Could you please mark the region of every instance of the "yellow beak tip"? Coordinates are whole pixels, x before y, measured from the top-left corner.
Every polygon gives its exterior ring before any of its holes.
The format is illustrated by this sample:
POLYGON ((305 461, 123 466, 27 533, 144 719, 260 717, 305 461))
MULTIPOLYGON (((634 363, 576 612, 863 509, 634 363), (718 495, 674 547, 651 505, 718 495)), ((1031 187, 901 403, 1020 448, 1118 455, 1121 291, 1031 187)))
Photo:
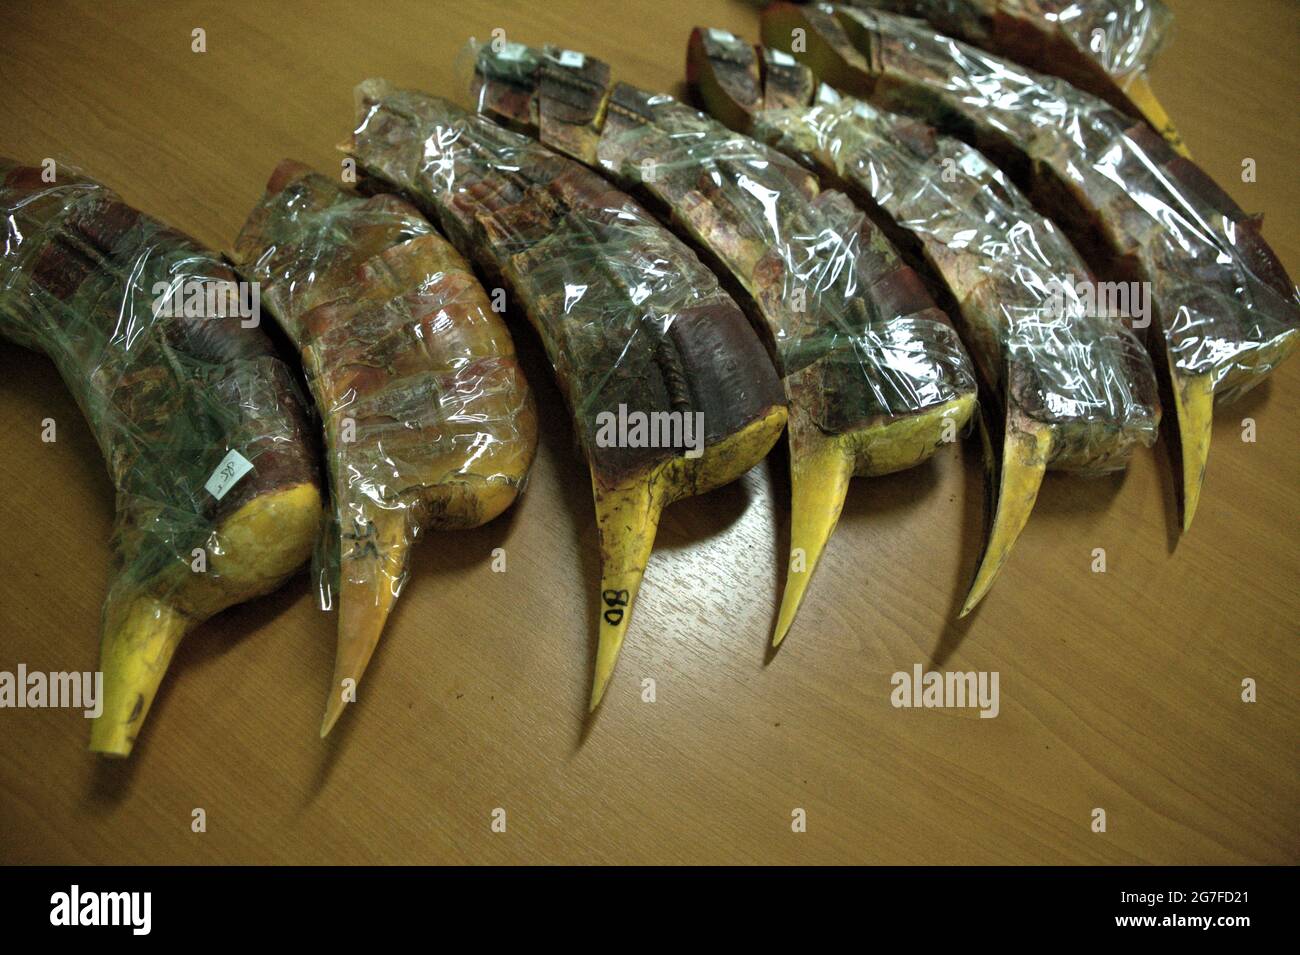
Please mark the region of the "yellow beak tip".
POLYGON ((785 597, 782 603, 776 624, 774 628, 771 643, 773 649, 781 645, 791 629, 798 610, 802 594, 793 594, 794 586, 788 583, 785 597))
POLYGON ((102 757, 120 759, 131 755, 134 743, 123 734, 117 735, 101 735, 92 731, 90 751, 102 757))
POLYGON ((1176 370, 1172 374, 1172 389, 1177 419, 1177 437, 1182 463, 1182 533, 1189 530, 1199 502, 1212 435, 1212 425, 1214 398, 1214 385, 1210 375, 1181 375, 1176 370))
POLYGON ((342 714, 344 707, 343 703, 335 704, 332 703, 326 710, 320 729, 320 738, 325 739, 330 733, 338 722, 342 714))

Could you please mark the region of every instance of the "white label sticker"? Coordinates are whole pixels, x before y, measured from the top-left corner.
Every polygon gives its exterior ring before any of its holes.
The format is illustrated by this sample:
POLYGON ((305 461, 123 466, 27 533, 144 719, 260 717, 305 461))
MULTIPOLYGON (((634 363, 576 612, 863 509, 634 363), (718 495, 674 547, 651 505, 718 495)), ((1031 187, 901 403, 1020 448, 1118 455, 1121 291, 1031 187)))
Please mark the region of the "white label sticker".
POLYGON ((958 166, 969 176, 975 178, 983 177, 989 170, 989 164, 980 153, 972 149, 966 149, 958 162, 958 166))
POLYGON ((561 66, 571 68, 582 68, 585 62, 585 55, 579 52, 568 50, 564 50, 559 53, 558 61, 561 66))
POLYGON ((206 490, 219 500, 246 474, 253 469, 252 463, 236 450, 232 449, 225 456, 204 485, 206 490))
POLYGON ((796 61, 793 56, 783 51, 775 49, 771 49, 767 52, 772 62, 779 66, 790 67, 796 65, 796 61))
POLYGON ((716 42, 724 43, 727 42, 734 42, 736 39, 735 35, 729 32, 717 29, 708 29, 708 37, 716 42))
POLYGON ((524 44, 511 42, 504 45, 497 55, 499 59, 511 61, 520 60, 528 49, 524 44))

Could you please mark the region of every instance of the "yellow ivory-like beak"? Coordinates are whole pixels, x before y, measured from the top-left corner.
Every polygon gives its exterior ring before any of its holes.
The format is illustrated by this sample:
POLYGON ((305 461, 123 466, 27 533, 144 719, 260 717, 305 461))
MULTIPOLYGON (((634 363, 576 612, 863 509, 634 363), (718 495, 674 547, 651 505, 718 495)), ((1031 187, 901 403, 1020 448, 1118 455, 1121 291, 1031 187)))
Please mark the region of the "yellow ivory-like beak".
POLYGON ((1125 93, 1147 120, 1166 140, 1175 151, 1185 158, 1191 158, 1190 151, 1162 105, 1156 97, 1144 73, 1136 73, 1125 88, 1125 93))
POLYGON ((376 508, 364 509, 365 523, 342 543, 338 604, 339 613, 337 647, 333 678, 320 733, 322 738, 327 736, 348 704, 356 699, 356 690, 373 654, 396 599, 411 547, 407 509, 376 508))
POLYGON ((661 469, 617 487, 606 487, 593 475, 593 488, 602 566, 599 636, 594 678, 588 712, 594 711, 601 701, 613 672, 631 616, 632 610, 653 545, 664 503, 660 494, 661 475, 665 472, 661 469))
POLYGON ((598 648, 588 712, 598 708, 611 678, 630 620, 642 577, 652 549, 662 509, 680 498, 701 494, 736 480, 766 456, 786 426, 787 408, 781 404, 733 434, 708 447, 699 458, 676 457, 612 486, 602 481, 593 467, 593 485, 602 570, 598 648))
POLYGON ((988 592, 1029 519, 1046 472, 1052 446, 1052 432, 1050 426, 1008 412, 1005 418, 1000 473, 984 417, 980 415, 979 424, 986 462, 986 470, 992 502, 992 518, 982 559, 959 617, 967 616, 988 592))
POLYGON ((222 522, 215 532, 221 546, 210 555, 207 573, 193 573, 187 568, 154 582, 154 591, 111 590, 104 609, 100 668, 104 675, 103 712, 92 724, 90 750, 110 756, 128 756, 183 634, 224 608, 271 591, 307 559, 319 527, 321 496, 314 484, 299 484, 253 498, 222 522), (157 596, 167 592, 169 600, 157 596))
POLYGON ((841 514, 855 465, 855 455, 850 443, 842 438, 828 437, 811 429, 791 427, 788 431, 792 498, 791 507, 791 548, 786 582, 772 642, 774 648, 780 645, 791 627, 818 562, 841 514))
POLYGON ((105 609, 100 667, 103 673, 103 710, 91 726, 90 751, 122 758, 130 754, 137 734, 149 711, 177 647, 194 622, 174 608, 146 594, 116 600, 111 594, 105 609))
POLYGON ((1177 417, 1178 444, 1182 473, 1182 527, 1184 532, 1189 530, 1197 507, 1205 472, 1212 432, 1214 389, 1211 377, 1207 374, 1187 375, 1180 373, 1169 358, 1171 388, 1177 417))

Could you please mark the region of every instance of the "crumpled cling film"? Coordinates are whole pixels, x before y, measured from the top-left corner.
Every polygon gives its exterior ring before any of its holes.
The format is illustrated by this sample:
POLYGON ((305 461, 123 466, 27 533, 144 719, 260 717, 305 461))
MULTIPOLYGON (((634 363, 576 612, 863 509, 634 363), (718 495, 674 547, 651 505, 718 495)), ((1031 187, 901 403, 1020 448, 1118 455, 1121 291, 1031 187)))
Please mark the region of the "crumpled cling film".
POLYGON ((815 82, 810 69, 778 51, 764 51, 761 64, 755 48, 722 30, 695 30, 688 46, 688 79, 706 107, 844 187, 925 272, 960 325, 993 399, 987 407, 1003 409, 1000 448, 987 447, 992 509, 987 545, 961 613, 965 616, 986 596, 1026 523, 1047 469, 1101 472, 1124 468, 1135 445, 1154 444, 1160 413, 1155 374, 1141 341, 1120 319, 1087 300, 1092 276, 1069 242, 978 151, 915 120, 884 112, 815 82))
POLYGON ((287 160, 278 167, 236 242, 235 257, 244 275, 260 283, 264 303, 301 354, 310 389, 323 420, 331 489, 331 509, 316 566, 322 609, 339 603, 339 651, 323 732, 327 732, 342 711, 347 679, 358 683, 393 604, 407 580, 409 548, 422 530, 472 528, 504 512, 522 489, 537 447, 536 411, 507 329, 463 259, 410 204, 392 195, 357 197, 301 164, 287 160))
POLYGON ((1020 414, 1054 428, 1049 467, 1099 473, 1125 468, 1135 445, 1151 446, 1156 439, 1160 412, 1152 363, 1139 339, 1118 317, 1099 314, 1080 297, 1079 284, 1092 281, 1087 267, 1058 228, 1036 213, 1020 191, 977 151, 953 138, 934 135, 930 128, 822 87, 818 102, 809 107, 758 111, 754 117, 754 135, 798 155, 854 188, 852 193, 880 207, 945 282, 964 325, 966 343, 996 394, 1007 395, 1020 414))
POLYGON ((807 29, 815 54, 795 52, 816 70, 835 72, 834 85, 886 109, 917 116, 967 140, 1000 165, 1065 232, 1103 277, 1140 283, 1132 291, 1148 299, 1158 333, 1146 335, 1156 366, 1169 368, 1178 427, 1184 529, 1194 516, 1208 452, 1213 399, 1232 400, 1258 383, 1295 347, 1300 329, 1300 296, 1262 236, 1260 218, 1248 216, 1204 173, 1146 125, 1129 118, 1059 79, 1039 74, 942 35, 920 21, 894 15, 820 5, 807 9, 781 3, 764 11, 763 32, 767 44, 790 52, 793 25, 807 29))
POLYGON ((876 105, 924 114, 947 108, 977 124, 975 135, 989 144, 985 151, 1013 162, 1021 150, 1056 180, 1037 179, 1033 192, 1078 234, 1102 236, 1115 260, 1135 259, 1143 277, 1153 283, 1152 299, 1179 371, 1210 375, 1218 395, 1227 401, 1256 385, 1295 344, 1300 301, 1278 258, 1261 238, 1259 219, 1248 216, 1192 162, 1178 157, 1157 135, 1061 80, 1031 72, 942 35, 909 18, 849 12, 871 36, 881 69, 872 99, 876 105), (1069 189, 1076 205, 1071 209, 1046 189, 1069 189), (1096 218, 1078 223, 1079 207, 1096 218))
MULTIPOLYGON (((940 32, 1019 61, 1056 59, 1061 69, 1080 72, 1086 69, 1078 60, 1090 61, 1125 87, 1133 76, 1147 69, 1164 44, 1174 16, 1161 0, 846 0, 847 6, 879 10, 925 19, 940 32), (1057 41, 1057 35, 1069 43, 1065 48, 1057 41)), ((1074 80, 1070 72, 1056 74, 1074 80)))
POLYGON ((1104 100, 1121 112, 1142 117, 1182 155, 1189 155, 1183 140, 1146 79, 1146 69, 1162 45, 1173 16, 1159 0, 850 0, 848 6, 886 11, 924 18, 938 31, 1046 73, 1058 76, 1104 100))
POLYGON ((850 475, 879 475, 915 466, 929 457, 966 422, 975 405, 974 371, 954 328, 878 229, 840 192, 821 192, 815 176, 770 148, 668 97, 610 81, 608 66, 579 52, 508 45, 499 50, 483 46, 477 57, 478 107, 505 122, 531 129, 545 143, 609 173, 664 212, 739 287, 781 370, 790 404, 790 445, 792 481, 791 566, 773 640, 782 641, 841 510, 850 475))
POLYGON ((1121 87, 1126 87, 1133 76, 1147 70, 1165 45, 1174 16, 1162 0, 998 0, 1001 16, 1010 18, 1019 17, 1054 25, 1073 42, 1074 49, 1098 62, 1105 71, 1116 79, 1121 87))
MULTIPOLYGON (((918 300, 905 294, 911 275, 884 238, 841 193, 820 193, 815 178, 785 157, 665 95, 648 93, 621 83, 611 89, 604 126, 591 140, 588 161, 609 171, 619 181, 654 199, 747 285, 762 319, 760 325, 779 368, 787 378, 818 364, 819 425, 832 432, 887 416, 912 414, 954 400, 974 387, 968 358, 947 318, 922 294, 918 311, 908 310, 918 300)), ((532 87, 539 71, 563 72, 562 58, 582 55, 550 48, 544 51, 511 45, 500 53, 481 47, 478 61, 491 77, 532 87)), ((582 150, 548 134, 546 99, 541 100, 542 141, 571 154, 582 150)), ((515 108, 537 109, 531 101, 512 104, 507 100, 478 105, 506 120, 515 108)))
POLYGON ((539 334, 571 410, 580 445, 591 468, 602 559, 600 631, 591 706, 599 704, 621 646, 662 508, 678 498, 703 492, 740 476, 765 456, 785 425, 785 406, 776 372, 747 320, 696 256, 627 196, 589 170, 446 100, 368 80, 358 88, 359 123, 347 148, 365 173, 405 192, 433 216, 449 239, 490 278, 503 284, 539 334), (631 428, 620 440, 608 432, 609 415, 675 421, 674 440, 640 440, 631 428))
POLYGON ((53 166, 56 182, 43 181, 46 170, 0 159, 0 205, 6 216, 4 256, 0 266, 0 335, 51 357, 82 410, 105 457, 116 492, 116 518, 112 544, 117 566, 103 614, 104 711, 92 728, 91 749, 113 755, 128 755, 176 646, 185 632, 219 610, 274 589, 309 557, 319 521, 320 498, 313 450, 294 378, 254 319, 251 293, 238 291, 236 274, 193 240, 126 206, 111 190, 87 178, 53 166))

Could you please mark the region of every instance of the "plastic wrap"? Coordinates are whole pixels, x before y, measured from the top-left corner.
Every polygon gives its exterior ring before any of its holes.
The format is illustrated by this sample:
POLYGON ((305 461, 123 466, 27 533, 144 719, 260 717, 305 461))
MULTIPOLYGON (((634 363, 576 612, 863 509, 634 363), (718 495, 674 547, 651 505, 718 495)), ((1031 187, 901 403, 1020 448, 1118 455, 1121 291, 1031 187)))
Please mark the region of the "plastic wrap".
POLYGON ((1018 414, 1054 429, 1048 467, 1098 473, 1124 468, 1135 446, 1151 446, 1156 438, 1160 412, 1154 370, 1141 342, 1119 317, 1096 312, 1080 291, 1093 277, 1061 231, 1037 213, 1019 190, 976 150, 950 137, 936 136, 931 128, 823 88, 814 106, 756 111, 753 134, 847 184, 855 197, 874 206, 941 279, 963 325, 963 337, 995 393, 1013 404, 1018 414))
POLYGON ((493 280, 501 282, 538 332, 571 410, 578 439, 592 470, 603 565, 600 640, 592 705, 599 701, 623 637, 662 507, 677 498, 701 492, 737 477, 764 457, 785 424, 784 403, 776 373, 744 316, 694 254, 631 199, 593 173, 529 140, 441 99, 369 81, 359 89, 360 119, 349 148, 364 172, 408 193, 437 220, 449 239, 493 280), (636 429, 636 420, 676 424, 665 442, 636 429))
POLYGON ((225 607, 273 589, 310 555, 320 513, 318 482, 297 386, 257 322, 255 301, 237 287, 238 277, 195 241, 130 208, 105 186, 58 168, 53 184, 43 181, 44 170, 0 160, 0 203, 6 218, 4 257, 0 265, 0 335, 50 356, 75 397, 102 449, 116 492, 116 517, 112 545, 118 565, 105 606, 103 657, 106 705, 92 732, 92 748, 121 755, 128 753, 171 655, 183 632, 225 607))
MULTIPOLYGON (((608 96, 603 127, 593 133, 585 159, 653 201, 740 285, 761 319, 759 326, 784 377, 804 380, 819 399, 818 425, 830 434, 877 424, 881 419, 919 414, 969 394, 974 385, 969 362, 954 330, 886 240, 840 193, 820 193, 816 178, 785 157, 669 97, 619 85, 595 87, 598 102, 608 96)), ((521 94, 539 88, 542 141, 578 155, 558 120, 554 136, 546 120, 555 103, 547 98, 541 72, 564 75, 563 50, 534 51, 515 47, 496 54, 484 47, 478 63, 489 77, 514 84, 521 94), (516 78, 527 73, 527 86, 516 78)), ((512 90, 482 87, 480 106, 506 119, 522 120, 527 100, 511 101, 512 90)), ((863 473, 875 473, 872 460, 863 459, 863 473)), ((913 459, 899 462, 892 470, 918 463, 913 459)))
POLYGON ((1183 140, 1147 82, 1145 71, 1164 42, 1173 15, 1159 0, 849 0, 848 6, 922 17, 938 31, 1048 74, 1058 76, 1130 115, 1142 117, 1180 153, 1188 156, 1183 140))
MULTIPOLYGON (((1168 360, 1173 376, 1184 463, 1185 522, 1193 512, 1209 439, 1210 397, 1233 398, 1259 382, 1296 345, 1300 299, 1275 254, 1262 239, 1259 219, 1248 216, 1200 170, 1150 130, 1062 80, 1034 73, 944 36, 917 20, 844 9, 838 23, 858 61, 850 64, 833 36, 820 35, 809 64, 837 72, 836 84, 866 95, 874 105, 920 117, 967 140, 999 163, 1064 230, 1105 277, 1140 282, 1163 338, 1147 336, 1157 362, 1168 360)), ((765 13, 764 34, 770 44, 789 48, 791 19, 780 6, 765 13)))
POLYGON ((1086 88, 1090 80, 1095 95, 1104 95, 1105 84, 1097 71, 1109 76, 1122 91, 1134 76, 1146 70, 1164 45, 1173 16, 1162 0, 845 0, 847 6, 919 17, 929 22, 937 31, 1066 79, 1086 88))
MULTIPOLYGON (((816 177, 775 151, 668 97, 610 82, 606 65, 574 51, 532 50, 517 45, 478 51, 479 107, 509 122, 536 130, 543 141, 605 171, 650 200, 740 289, 782 373, 791 407, 790 440, 796 508, 791 542, 811 571, 841 508, 848 474, 882 474, 916 465, 927 458, 967 420, 974 406, 974 371, 953 327, 882 234, 839 192, 820 192, 816 177), (818 463, 820 493, 814 503, 800 474, 814 458, 818 463)), ((777 637, 794 611, 787 605, 777 637)))
POLYGON ((264 304, 300 352, 310 388, 323 421, 331 490, 331 508, 317 573, 322 608, 339 602, 339 653, 327 725, 341 708, 343 680, 359 680, 392 605, 407 581, 409 548, 422 530, 471 528, 498 516, 521 492, 537 447, 537 414, 506 326, 461 257, 410 204, 394 196, 357 197, 299 163, 286 161, 278 167, 236 242, 235 254, 244 275, 260 284, 264 304))
POLYGON ((993 56, 937 34, 912 19, 855 14, 872 35, 881 70, 872 99, 879 105, 943 119, 957 117, 974 127, 974 137, 1028 180, 1032 193, 1057 213, 1058 220, 1085 239, 1101 238, 1114 261, 1135 265, 1138 276, 1152 284, 1152 299, 1178 369, 1189 374, 1208 374, 1222 396, 1237 395, 1257 383, 1296 342, 1299 299, 1278 258, 1260 237, 1260 219, 1248 216, 1193 163, 1176 156, 1162 140, 1092 97, 1055 78, 1027 72, 993 56))
POLYGON ((737 38, 717 30, 695 30, 688 48, 688 76, 694 91, 710 109, 819 172, 826 181, 842 184, 921 267, 960 324, 988 391, 1003 408, 1000 455, 988 446, 992 511, 988 545, 962 612, 969 613, 989 591, 1029 516, 1048 468, 1096 473, 1124 468, 1135 445, 1153 445, 1161 416, 1154 370, 1141 342, 1119 317, 1099 309, 1087 292, 1096 283, 1070 243, 978 151, 915 120, 885 112, 816 83, 810 70, 789 56, 768 50, 761 65, 756 50, 737 38))

